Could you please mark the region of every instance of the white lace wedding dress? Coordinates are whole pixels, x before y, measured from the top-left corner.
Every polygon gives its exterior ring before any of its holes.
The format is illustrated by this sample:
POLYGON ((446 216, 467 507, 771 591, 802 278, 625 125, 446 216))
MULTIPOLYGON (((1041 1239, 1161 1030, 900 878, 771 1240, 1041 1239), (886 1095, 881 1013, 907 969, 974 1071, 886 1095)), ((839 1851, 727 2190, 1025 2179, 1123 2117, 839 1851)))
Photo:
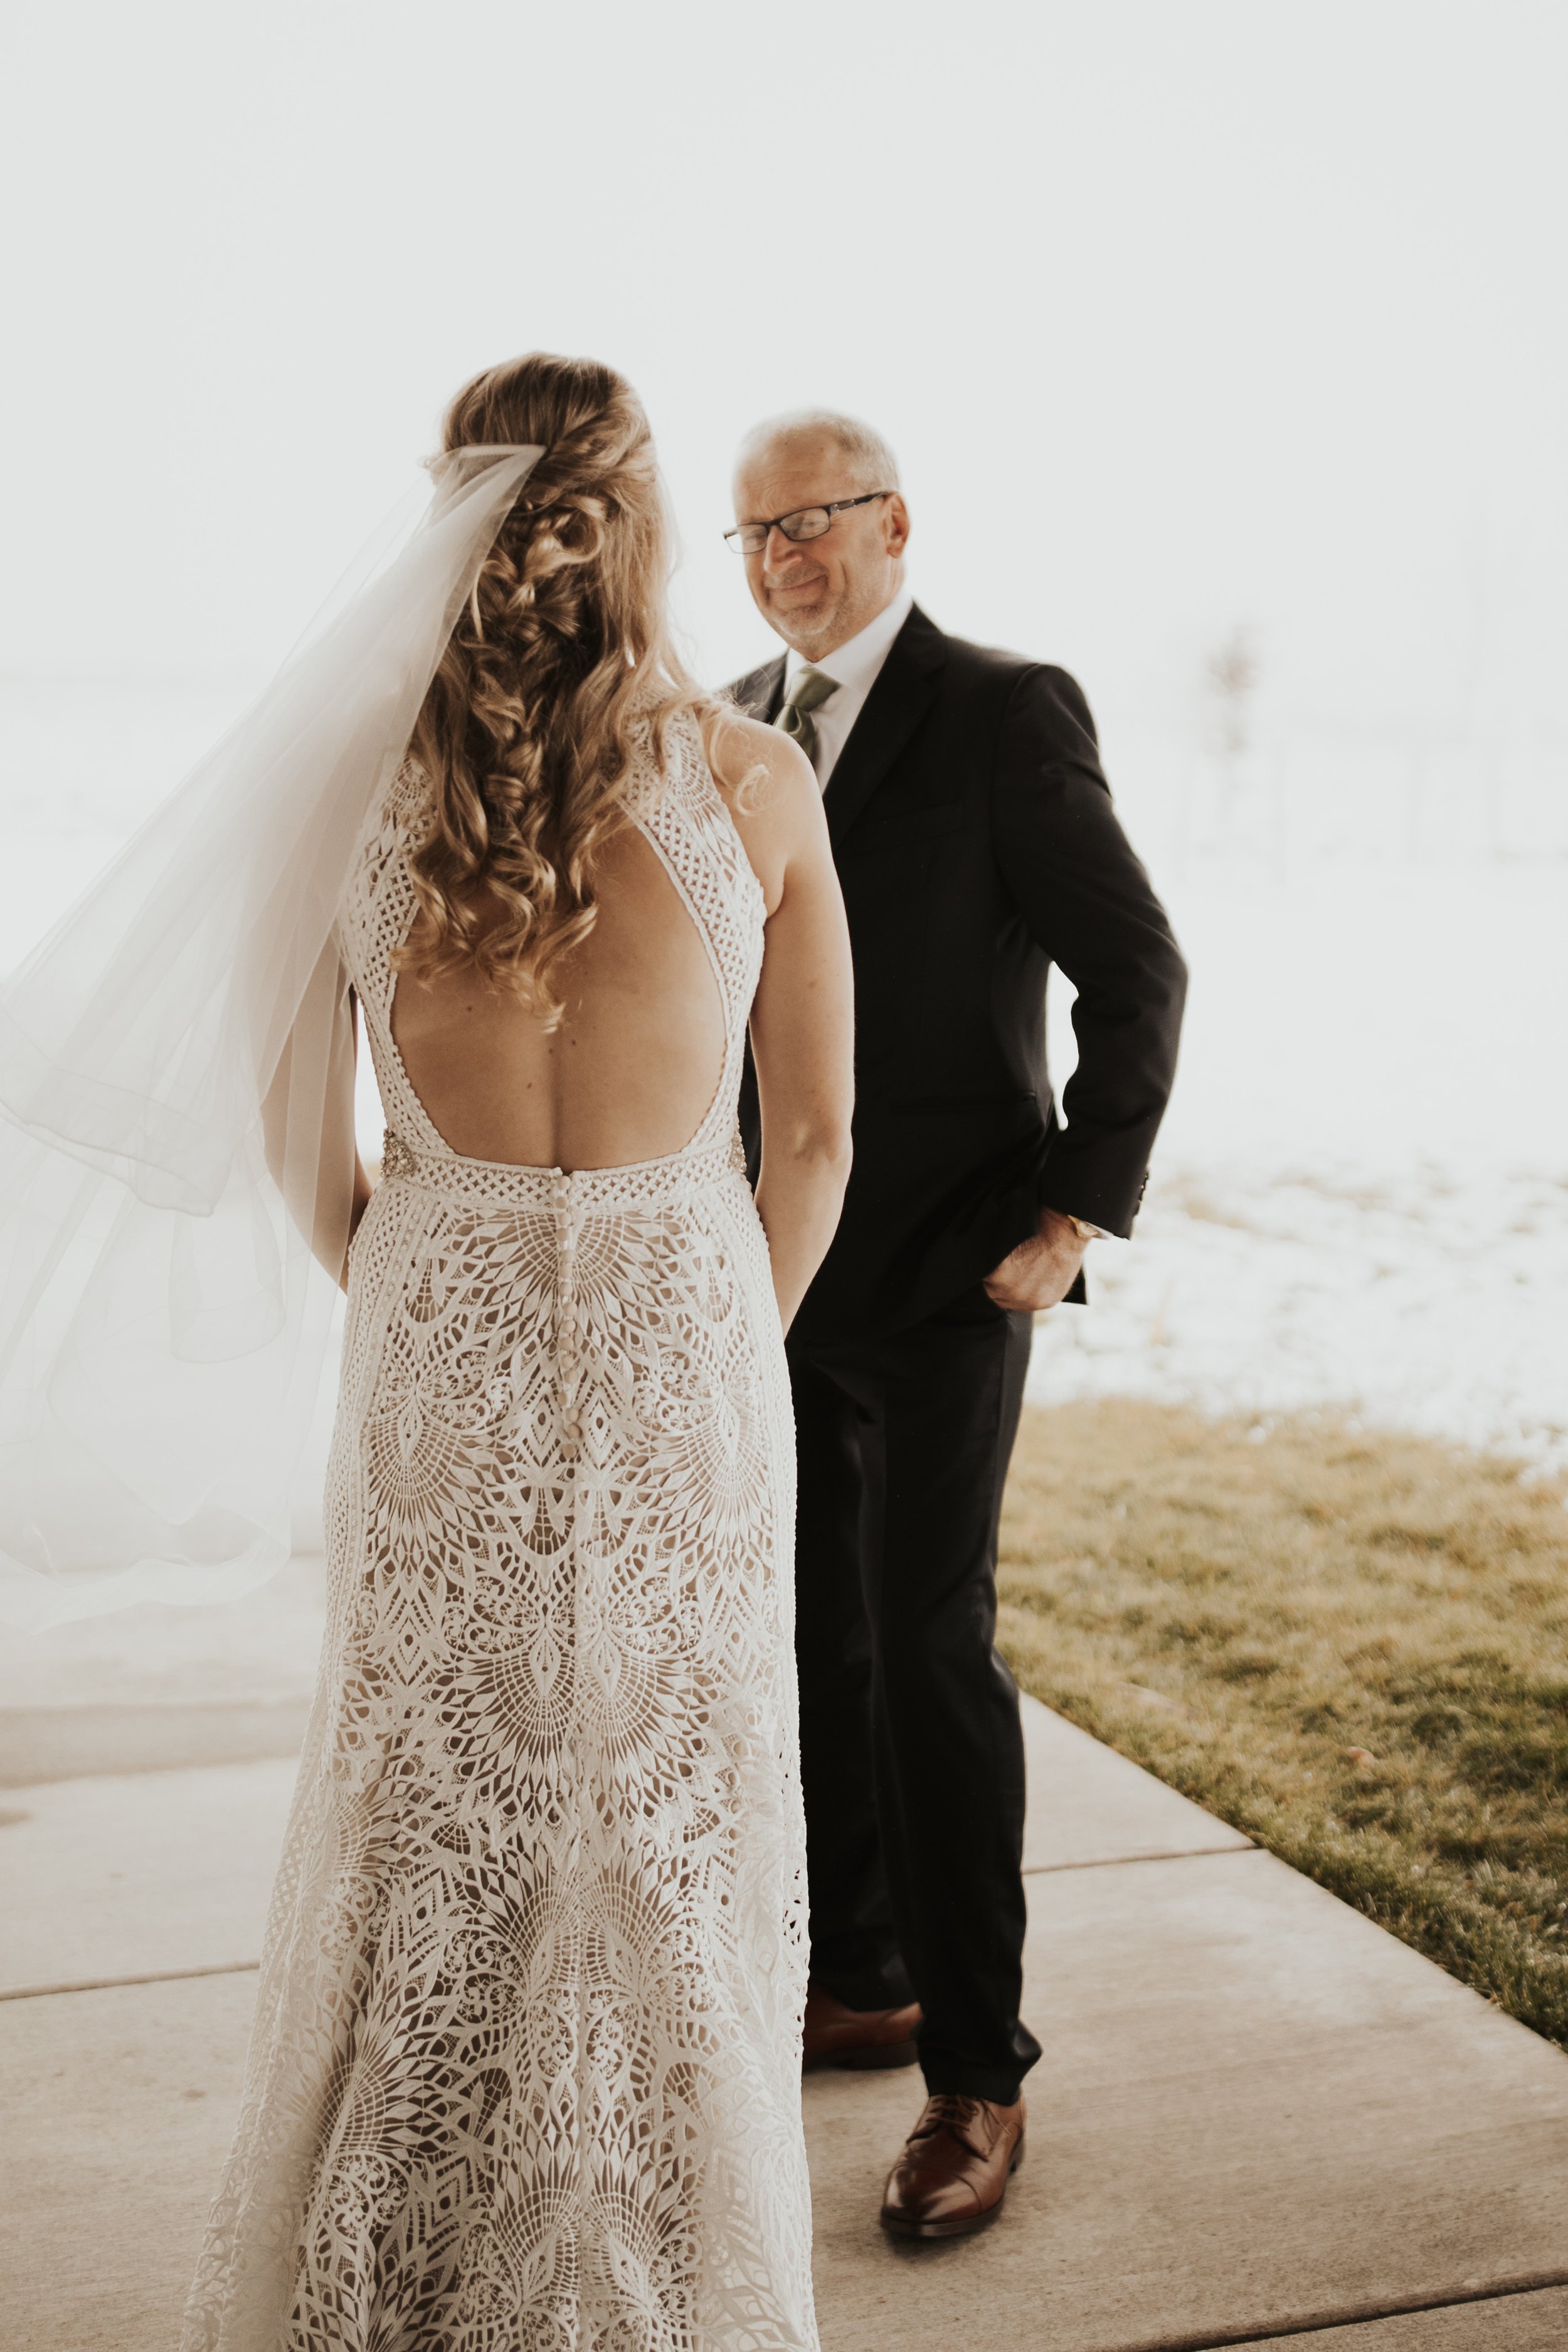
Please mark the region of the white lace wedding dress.
POLYGON ((390 1122, 383 1177, 355 1242, 330 1496, 330 1614, 321 1675, 272 1911, 238 2137, 212 2216, 183 2338, 187 2352, 802 2352, 816 2347, 799 2071, 805 1899, 792 1644, 793 1436, 786 1373, 764 1240, 741 1161, 734 1118, 746 1023, 762 957, 763 897, 689 725, 675 727, 664 779, 642 759, 632 803, 708 947, 724 1004, 727 1048, 720 1088, 691 1144, 667 1159, 573 1175, 459 1158, 432 1129, 391 1041, 392 951, 410 925, 404 782, 371 826, 339 923, 390 1122))

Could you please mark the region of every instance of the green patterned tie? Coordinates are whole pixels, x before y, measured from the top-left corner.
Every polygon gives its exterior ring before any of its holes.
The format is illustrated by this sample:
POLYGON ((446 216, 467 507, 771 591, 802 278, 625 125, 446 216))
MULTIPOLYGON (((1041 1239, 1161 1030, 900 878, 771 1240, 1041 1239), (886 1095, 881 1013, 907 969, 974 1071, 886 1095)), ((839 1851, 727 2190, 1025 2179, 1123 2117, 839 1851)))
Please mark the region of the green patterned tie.
POLYGON ((799 671, 774 724, 798 744, 815 766, 817 735, 812 714, 838 690, 839 682, 809 666, 799 671))

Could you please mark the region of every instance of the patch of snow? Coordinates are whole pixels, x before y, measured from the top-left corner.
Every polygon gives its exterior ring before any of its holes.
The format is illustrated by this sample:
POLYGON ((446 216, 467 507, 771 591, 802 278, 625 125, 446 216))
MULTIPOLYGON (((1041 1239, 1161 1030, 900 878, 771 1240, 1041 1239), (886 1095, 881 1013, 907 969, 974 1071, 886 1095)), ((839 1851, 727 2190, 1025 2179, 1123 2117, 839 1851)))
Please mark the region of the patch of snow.
MULTIPOLYGON (((1264 1412, 1321 1404, 1568 1467, 1568 864, 1546 856, 1536 866, 1483 859, 1428 868, 1330 860, 1305 866, 1285 885, 1244 862, 1193 867, 1162 881, 1194 973, 1181 1071, 1133 1240, 1090 1245, 1090 1309, 1058 1308, 1040 1326, 1029 1387, 1037 1400, 1140 1393, 1214 1412, 1264 1412)), ((1052 1009, 1053 1060, 1062 1069, 1072 1062, 1066 990, 1052 1009)))
POLYGON ((1246 1168, 1163 1163, 1152 1181, 1133 1244, 1096 1243, 1089 1253, 1090 1308, 1056 1308, 1039 1325, 1027 1391, 1036 1402, 1136 1394, 1214 1412, 1266 1414, 1320 1404, 1349 1410, 1370 1421, 1504 1450, 1542 1467, 1568 1468, 1568 1173, 1459 1174, 1430 1162, 1378 1179, 1347 1163, 1246 1168))

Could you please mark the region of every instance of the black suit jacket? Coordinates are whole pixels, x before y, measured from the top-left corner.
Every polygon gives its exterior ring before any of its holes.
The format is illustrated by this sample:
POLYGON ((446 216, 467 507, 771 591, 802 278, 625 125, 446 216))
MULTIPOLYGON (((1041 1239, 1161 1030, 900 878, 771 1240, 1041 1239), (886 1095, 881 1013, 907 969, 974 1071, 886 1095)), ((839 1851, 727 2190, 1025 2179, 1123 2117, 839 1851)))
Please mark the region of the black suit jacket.
MULTIPOLYGON (((947 636, 916 606, 896 639, 834 770, 824 798, 855 959, 857 1033, 854 1161, 840 1227, 795 1326, 801 1339, 828 1340, 897 1330, 952 1302, 1035 1229, 1041 1202, 1126 1235, 1142 1195, 1149 1155, 1173 1083, 1186 971, 1165 915, 1114 814, 1086 698, 1065 671, 947 636), (1044 998, 1053 961, 1073 981, 1079 1057, 1058 1118, 1047 1068, 1044 998)), ((742 709, 770 722, 783 703, 784 656, 731 688, 742 709)), ((748 1073, 741 1113, 753 1181, 761 1146, 755 1089, 748 1073)))

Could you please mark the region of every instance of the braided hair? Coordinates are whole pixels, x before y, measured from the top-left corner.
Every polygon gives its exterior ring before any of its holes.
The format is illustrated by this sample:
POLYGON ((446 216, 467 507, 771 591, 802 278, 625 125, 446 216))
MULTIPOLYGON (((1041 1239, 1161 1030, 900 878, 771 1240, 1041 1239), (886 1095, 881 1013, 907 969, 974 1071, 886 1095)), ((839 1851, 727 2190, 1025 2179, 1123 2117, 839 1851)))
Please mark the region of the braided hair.
POLYGON ((553 1028, 564 1009, 552 979, 562 959, 586 938, 595 921, 595 856, 626 821, 624 792, 637 730, 651 728, 656 759, 662 761, 668 722, 682 711, 707 724, 716 706, 686 674, 669 642, 667 604, 671 538, 647 421, 632 387, 605 364, 535 353, 488 369, 457 394, 445 417, 443 446, 530 443, 545 448, 501 528, 445 650, 410 739, 413 772, 422 787, 409 862, 418 909, 395 966, 417 980, 471 964, 491 987, 514 989, 553 1028))

